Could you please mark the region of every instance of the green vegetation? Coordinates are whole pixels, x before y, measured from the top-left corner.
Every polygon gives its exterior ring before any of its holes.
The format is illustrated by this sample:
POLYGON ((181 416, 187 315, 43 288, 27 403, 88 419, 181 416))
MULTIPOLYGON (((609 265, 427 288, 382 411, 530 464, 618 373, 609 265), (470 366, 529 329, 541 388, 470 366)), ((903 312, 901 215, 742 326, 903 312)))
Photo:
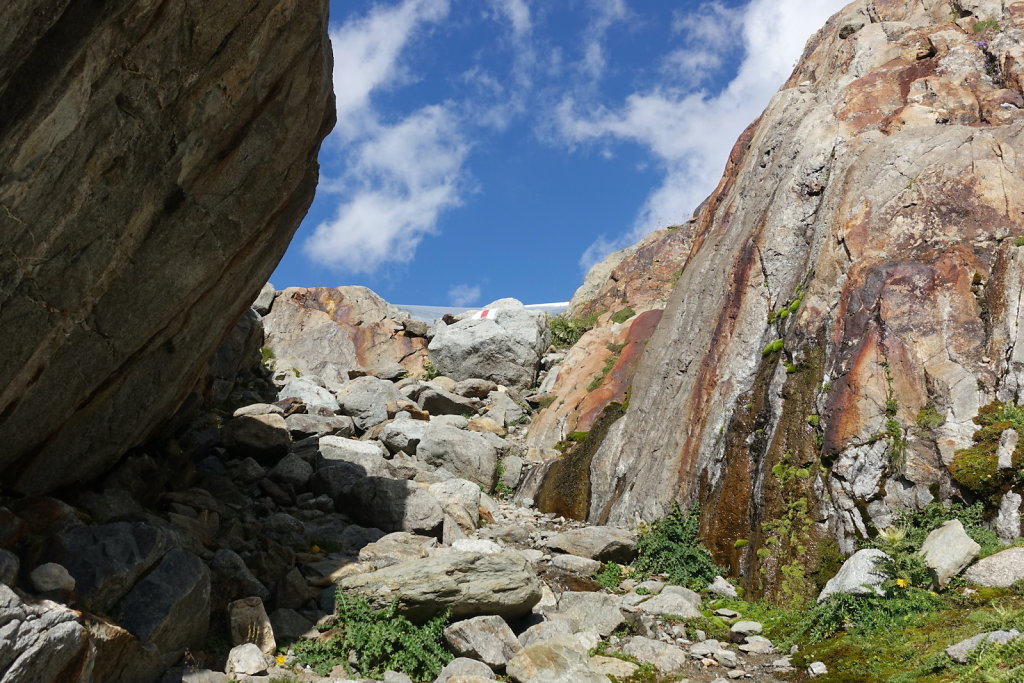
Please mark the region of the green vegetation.
POLYGON ((599 312, 577 318, 569 318, 564 315, 547 318, 552 337, 552 345, 556 348, 569 348, 576 344, 585 332, 593 328, 600 314, 599 312))
POLYGON ((861 547, 879 548, 893 556, 903 553, 916 553, 929 533, 955 518, 961 522, 966 533, 981 546, 980 556, 986 556, 998 550, 1001 546, 997 535, 985 526, 983 504, 978 502, 968 506, 956 503, 948 504, 933 501, 920 510, 902 509, 897 512, 890 528, 879 531, 875 537, 862 543, 861 547))
POLYGON ((609 345, 608 349, 612 351, 612 355, 605 359, 604 365, 600 374, 595 376, 587 387, 587 391, 594 391, 603 384, 604 380, 614 367, 620 357, 620 353, 623 347, 619 345, 609 345))
POLYGON ((630 307, 627 307, 618 311, 611 316, 611 321, 615 323, 622 323, 636 315, 635 310, 630 307))
POLYGON ((685 514, 675 502, 668 515, 641 529, 637 545, 638 556, 633 565, 635 578, 640 579, 656 574, 665 574, 671 583, 680 585, 696 590, 704 590, 722 571, 714 562, 710 554, 701 544, 699 538, 699 505, 693 504, 685 514))
POLYGON ((269 362, 275 359, 275 354, 272 348, 265 346, 260 348, 261 364, 265 366, 269 366, 269 362))
POLYGON ((924 430, 933 430, 945 424, 946 419, 944 415, 938 412, 933 402, 929 400, 917 414, 916 420, 917 426, 924 430))
POLYGON ((430 360, 424 361, 424 372, 421 379, 429 381, 439 376, 440 372, 438 370, 430 360))
POLYGON ((397 613, 397 600, 383 610, 374 610, 365 599, 346 597, 343 591, 339 590, 336 597, 337 613, 332 627, 337 631, 327 640, 306 640, 298 642, 292 649, 298 664, 312 667, 319 675, 327 675, 334 666, 341 664, 354 667, 354 674, 380 679, 387 670, 403 672, 415 680, 433 680, 453 656, 441 645, 443 632, 448 620, 448 614, 439 615, 421 625, 416 625, 397 613), (353 654, 354 662, 350 662, 349 653, 353 654))
POLYGON ((976 34, 982 33, 990 29, 996 32, 1002 31, 1000 24, 994 20, 985 20, 983 21, 977 21, 973 27, 973 32, 976 34))
POLYGON ((765 357, 783 350, 784 346, 784 340, 780 339, 777 339, 764 347, 761 354, 763 358, 765 357))
POLYGON ((616 591, 624 578, 623 568, 618 564, 610 561, 605 561, 600 568, 593 576, 594 580, 603 587, 612 591, 616 591))
POLYGON ((950 474, 956 483, 978 495, 991 499, 1021 476, 1021 471, 1024 466, 1024 439, 1020 439, 1011 457, 1011 469, 998 468, 998 448, 1002 433, 1009 429, 1015 430, 1019 436, 1024 436, 1024 406, 1002 403, 997 401, 982 407, 973 421, 981 427, 973 436, 974 446, 956 451, 953 461, 949 465, 950 474))
POLYGON ((1018 237, 1013 240, 1013 245, 1017 247, 1024 247, 1024 237, 1018 237))

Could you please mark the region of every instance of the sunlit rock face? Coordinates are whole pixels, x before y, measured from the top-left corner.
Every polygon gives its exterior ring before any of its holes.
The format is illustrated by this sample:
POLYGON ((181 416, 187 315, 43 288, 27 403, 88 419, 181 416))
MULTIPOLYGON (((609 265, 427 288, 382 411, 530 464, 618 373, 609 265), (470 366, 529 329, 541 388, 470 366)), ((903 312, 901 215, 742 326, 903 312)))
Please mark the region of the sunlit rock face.
POLYGON ((795 582, 809 582, 826 545, 848 552, 870 522, 884 526, 897 506, 918 505, 954 491, 947 468, 957 450, 971 445, 978 409, 995 401, 1017 401, 1024 381, 1024 344, 1018 343, 1024 284, 1024 221, 1024 104, 1024 2, 853 2, 810 40, 793 76, 736 143, 720 184, 699 214, 688 253, 662 319, 639 361, 626 414, 613 427, 591 463, 590 521, 625 524, 666 514, 674 500, 703 502, 705 534, 720 560, 732 564, 756 590, 776 591, 788 566, 800 556, 806 563, 795 582))
POLYGON ((88 2, 13 0, 0 9, 0 309, 2 369, 0 375, 0 470, 4 489, 37 494, 93 476, 148 436, 188 393, 218 343, 250 303, 284 251, 311 200, 318 176, 317 151, 334 118, 326 1, 260 0, 244 3, 88 2))

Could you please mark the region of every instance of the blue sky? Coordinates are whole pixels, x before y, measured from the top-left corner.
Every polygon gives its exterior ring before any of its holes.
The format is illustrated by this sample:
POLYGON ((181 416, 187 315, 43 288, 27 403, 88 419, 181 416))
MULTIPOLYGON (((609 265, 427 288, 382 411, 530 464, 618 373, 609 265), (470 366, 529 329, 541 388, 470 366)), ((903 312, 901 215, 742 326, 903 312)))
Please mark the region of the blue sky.
POLYGON ((339 123, 321 149, 321 179, 314 204, 271 280, 277 287, 366 285, 393 303, 472 306, 510 295, 530 304, 568 300, 590 265, 656 229, 684 221, 718 182, 731 144, 787 78, 809 36, 846 3, 840 0, 717 0, 712 2, 619 0, 331 0, 331 26, 339 123))

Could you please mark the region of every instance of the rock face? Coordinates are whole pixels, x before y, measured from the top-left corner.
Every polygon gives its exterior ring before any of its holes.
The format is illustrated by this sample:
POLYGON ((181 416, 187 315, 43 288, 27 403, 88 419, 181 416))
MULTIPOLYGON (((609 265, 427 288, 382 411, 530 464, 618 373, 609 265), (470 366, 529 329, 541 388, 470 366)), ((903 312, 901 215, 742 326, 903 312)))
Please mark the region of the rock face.
POLYGON ((0 253, 0 327, 8 331, 0 345, 5 362, 0 374, 0 470, 5 488, 30 495, 86 480, 110 466, 126 449, 145 440, 187 395, 220 341, 247 308, 284 251, 311 200, 318 176, 317 153, 320 141, 332 126, 331 53, 326 33, 327 2, 261 0, 227 8, 210 4, 132 2, 104 5, 15 0, 0 10, 0 141, 0 253))
POLYGON ((279 292, 268 315, 264 319, 267 347, 273 351, 275 368, 279 370, 297 369, 300 375, 315 375, 330 383, 341 384, 348 380, 348 371, 357 369, 374 370, 398 364, 413 375, 423 374, 427 343, 414 320, 365 287, 347 286, 335 288, 290 288, 279 292))
POLYGON ((972 447, 979 409, 996 401, 1015 402, 1024 384, 1024 343, 1019 342, 1024 249, 1016 245, 1024 234, 1024 173, 1016 157, 1024 142, 1021 58, 1024 53, 1024 13, 1019 2, 954 3, 956 22, 950 23, 951 3, 916 0, 900 3, 854 1, 812 38, 789 81, 736 143, 721 183, 696 217, 690 250, 661 321, 640 358, 627 412, 612 428, 590 464, 589 521, 627 525, 665 515, 673 501, 703 503, 703 534, 720 562, 728 563, 755 594, 775 591, 784 567, 798 560, 811 575, 826 543, 848 553, 871 520, 884 527, 896 507, 922 504, 954 490, 948 469, 961 449, 972 447), (800 533, 782 539, 771 523, 790 513, 800 533))

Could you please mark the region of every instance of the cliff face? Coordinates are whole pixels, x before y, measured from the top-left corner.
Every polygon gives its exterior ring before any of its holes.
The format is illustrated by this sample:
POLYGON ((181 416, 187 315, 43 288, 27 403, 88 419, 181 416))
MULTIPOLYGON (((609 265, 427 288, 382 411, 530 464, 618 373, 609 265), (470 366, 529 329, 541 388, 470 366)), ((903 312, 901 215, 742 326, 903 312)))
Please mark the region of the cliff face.
MULTIPOLYGON (((778 590, 794 560, 816 556, 835 538, 844 551, 871 521, 884 527, 893 509, 959 493, 970 500, 975 492, 956 488, 947 471, 958 450, 971 446, 979 409, 995 401, 1017 402, 1024 382, 1024 344, 1018 344, 1024 283, 1024 231, 1024 168, 1017 159, 1024 147, 1024 2, 854 1, 812 38, 792 77, 733 148, 724 177, 697 219, 692 248, 663 316, 640 360, 627 412, 613 427, 592 461, 589 518, 595 522, 625 523, 661 516, 674 500, 703 502, 706 534, 717 555, 764 592, 778 590)), ((807 562, 794 582, 810 580, 814 562, 807 562)))
POLYGON ((317 151, 334 118, 326 1, 259 0, 249 3, 88 2, 12 0, 0 12, 0 330, 0 354, 6 359, 0 372, 0 470, 5 487, 24 493, 40 493, 93 476, 111 464, 127 448, 138 443, 181 402, 219 341, 250 303, 283 252, 311 200, 318 174, 317 151))

